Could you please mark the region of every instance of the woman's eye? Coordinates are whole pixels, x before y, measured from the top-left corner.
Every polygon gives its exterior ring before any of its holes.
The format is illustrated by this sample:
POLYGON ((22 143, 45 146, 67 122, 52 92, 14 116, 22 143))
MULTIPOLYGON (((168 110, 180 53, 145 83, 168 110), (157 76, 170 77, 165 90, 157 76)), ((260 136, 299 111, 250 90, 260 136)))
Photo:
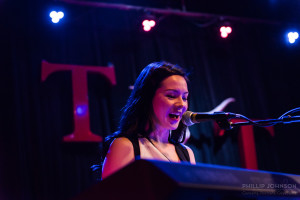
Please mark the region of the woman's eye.
POLYGON ((172 99, 177 97, 173 96, 175 95, 165 95, 169 98, 173 98, 172 99))

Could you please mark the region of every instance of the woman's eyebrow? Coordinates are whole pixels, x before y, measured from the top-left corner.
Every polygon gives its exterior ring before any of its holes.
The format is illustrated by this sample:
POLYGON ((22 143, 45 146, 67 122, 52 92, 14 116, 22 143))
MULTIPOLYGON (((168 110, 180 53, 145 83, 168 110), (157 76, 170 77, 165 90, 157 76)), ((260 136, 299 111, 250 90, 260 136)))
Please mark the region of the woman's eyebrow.
MULTIPOLYGON (((165 91, 170 91, 179 93, 179 90, 175 89, 165 89, 165 91)), ((182 94, 189 94, 189 92, 187 91, 182 94)))

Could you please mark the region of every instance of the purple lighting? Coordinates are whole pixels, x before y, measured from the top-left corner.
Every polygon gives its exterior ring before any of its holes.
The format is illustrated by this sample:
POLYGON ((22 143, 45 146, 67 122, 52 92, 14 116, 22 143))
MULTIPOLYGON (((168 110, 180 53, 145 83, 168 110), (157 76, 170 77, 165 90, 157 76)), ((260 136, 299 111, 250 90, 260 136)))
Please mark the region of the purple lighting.
POLYGON ((222 26, 220 29, 221 37, 223 38, 227 38, 230 33, 232 32, 232 28, 229 26, 222 26))
POLYGON ((157 23, 153 20, 145 20, 142 22, 143 28, 143 30, 147 32, 151 30, 151 28, 153 28, 156 24, 157 23))

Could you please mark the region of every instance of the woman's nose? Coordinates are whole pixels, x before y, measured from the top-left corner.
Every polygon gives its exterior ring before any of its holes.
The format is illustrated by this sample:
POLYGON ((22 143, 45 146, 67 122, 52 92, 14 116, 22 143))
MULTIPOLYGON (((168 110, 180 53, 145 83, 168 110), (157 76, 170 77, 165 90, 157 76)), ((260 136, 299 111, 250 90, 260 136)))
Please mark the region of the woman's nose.
POLYGON ((180 97, 179 97, 176 103, 176 105, 180 107, 184 107, 187 106, 187 102, 180 97))

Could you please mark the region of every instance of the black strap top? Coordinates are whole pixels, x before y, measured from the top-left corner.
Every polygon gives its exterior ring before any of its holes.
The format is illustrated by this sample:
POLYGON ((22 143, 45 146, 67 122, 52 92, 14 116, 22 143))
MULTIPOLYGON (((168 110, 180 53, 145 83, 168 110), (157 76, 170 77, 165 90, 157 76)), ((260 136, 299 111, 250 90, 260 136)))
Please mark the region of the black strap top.
MULTIPOLYGON (((181 162, 190 162, 190 158, 187 150, 181 143, 178 143, 174 144, 176 152, 181 162)), ((137 137, 128 138, 131 142, 133 146, 134 150, 134 154, 136 159, 140 157, 140 152, 139 141, 137 137)))

